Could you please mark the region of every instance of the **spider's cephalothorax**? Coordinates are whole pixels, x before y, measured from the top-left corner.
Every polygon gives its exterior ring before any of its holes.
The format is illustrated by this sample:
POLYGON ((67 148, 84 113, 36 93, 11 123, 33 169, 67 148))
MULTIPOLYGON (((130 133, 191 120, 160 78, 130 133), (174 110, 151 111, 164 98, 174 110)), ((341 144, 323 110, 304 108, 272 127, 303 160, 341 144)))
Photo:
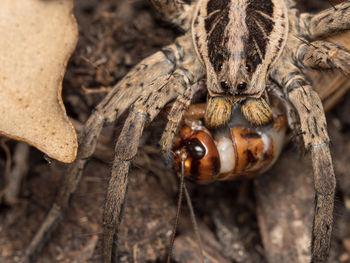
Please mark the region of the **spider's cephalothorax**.
POLYGON ((70 197, 76 188, 87 161, 94 152, 98 137, 104 124, 113 122, 126 112, 129 112, 115 147, 115 157, 106 196, 105 208, 103 217, 104 235, 103 256, 105 262, 116 261, 117 235, 128 183, 128 174, 131 161, 135 157, 143 130, 169 102, 173 102, 168 118, 168 123, 162 136, 160 144, 164 151, 170 153, 174 137, 185 111, 205 78, 208 89, 208 98, 205 119, 208 126, 215 127, 223 125, 229 120, 232 105, 240 107, 243 114, 249 122, 257 125, 266 123, 273 118, 268 100, 271 94, 280 98, 286 109, 289 126, 302 146, 311 153, 314 174, 315 198, 315 211, 311 247, 312 253, 311 262, 324 262, 328 256, 332 228, 335 179, 330 152, 326 121, 321 100, 306 79, 303 72, 303 68, 324 69, 339 69, 348 76, 350 75, 350 52, 337 45, 321 39, 326 36, 350 29, 350 0, 316 14, 299 13, 293 0, 151 0, 158 11, 171 21, 183 29, 185 33, 168 46, 141 61, 116 85, 96 108, 86 123, 80 135, 77 159, 71 166, 66 174, 65 180, 54 205, 45 221, 25 253, 28 258, 37 251, 45 238, 62 216, 62 211, 68 206, 70 197))
POLYGON ((210 127, 216 127, 225 125, 230 117, 230 109, 234 103, 240 102, 242 106, 242 111, 247 120, 253 124, 262 125, 272 120, 271 110, 262 95, 265 90, 268 72, 283 50, 288 34, 288 16, 286 7, 283 1, 275 0, 260 1, 256 0, 246 0, 234 1, 226 0, 220 1, 214 0, 198 1, 192 24, 192 33, 194 45, 198 56, 205 68, 206 72, 209 99, 205 117, 206 125, 210 127))

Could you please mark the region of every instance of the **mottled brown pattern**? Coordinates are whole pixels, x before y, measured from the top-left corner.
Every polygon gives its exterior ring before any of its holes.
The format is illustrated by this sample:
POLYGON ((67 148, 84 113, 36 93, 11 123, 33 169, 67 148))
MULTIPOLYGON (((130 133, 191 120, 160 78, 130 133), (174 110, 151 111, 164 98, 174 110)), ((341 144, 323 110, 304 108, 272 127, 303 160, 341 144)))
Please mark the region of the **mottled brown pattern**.
POLYGON ((234 141, 235 149, 237 154, 236 161, 236 167, 234 173, 239 174, 256 174, 258 171, 263 169, 271 164, 275 157, 274 146, 274 142, 272 139, 267 145, 259 134, 254 131, 250 131, 249 129, 241 128, 231 129, 232 137, 234 141))
POLYGON ((214 69, 218 74, 221 70, 220 68, 225 60, 227 60, 229 55, 230 55, 229 51, 224 44, 227 40, 225 40, 226 35, 225 30, 228 22, 228 18, 229 10, 228 11, 229 0, 212 0, 207 2, 207 17, 205 20, 205 29, 208 34, 207 46, 208 48, 208 55, 210 62, 214 65, 214 69))
POLYGON ((245 53, 248 61, 251 63, 253 72, 255 71, 257 66, 265 59, 267 44, 268 46, 269 37, 274 26, 273 16, 274 6, 272 1, 268 0, 263 2, 255 0, 248 1, 246 15, 246 22, 248 29, 248 33, 247 42, 245 46, 245 53), (256 42, 257 46, 253 43, 256 42))

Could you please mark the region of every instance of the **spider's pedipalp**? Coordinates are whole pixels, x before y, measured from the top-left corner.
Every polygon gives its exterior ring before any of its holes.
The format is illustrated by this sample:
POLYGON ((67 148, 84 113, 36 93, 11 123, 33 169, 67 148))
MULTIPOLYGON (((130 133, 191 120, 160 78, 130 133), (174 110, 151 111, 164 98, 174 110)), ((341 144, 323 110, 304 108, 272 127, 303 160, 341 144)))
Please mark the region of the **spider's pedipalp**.
POLYGON ((306 44, 304 43, 300 45, 295 56, 301 66, 307 67, 315 69, 332 69, 337 68, 343 71, 345 75, 350 76, 350 53, 345 49, 333 43, 325 41, 315 41, 310 44, 306 44))
POLYGON ((350 1, 348 0, 336 5, 336 9, 331 7, 315 15, 307 13, 301 14, 301 17, 306 26, 306 32, 301 32, 306 36, 311 39, 321 38, 336 34, 336 33, 350 29, 350 1))
POLYGON ((273 74, 275 79, 280 86, 284 88, 284 91, 297 113, 304 147, 311 152, 314 178, 315 194, 315 210, 311 245, 312 253, 312 262, 323 262, 327 259, 330 247, 330 240, 332 231, 334 198, 335 186, 336 182, 329 147, 329 140, 325 115, 322 104, 322 102, 317 94, 306 80, 299 69, 294 65, 288 62, 275 69, 273 74))
POLYGON ((105 123, 112 123, 125 112, 129 112, 115 147, 115 156, 107 193, 103 218, 104 229, 103 262, 117 261, 117 245, 118 229, 122 216, 127 190, 130 165, 137 152, 142 134, 144 129, 169 102, 175 101, 168 115, 168 122, 161 139, 160 145, 164 151, 170 153, 174 136, 186 109, 192 98, 198 90, 198 81, 206 78, 206 88, 210 95, 207 104, 207 124, 216 123, 223 126, 230 119, 233 102, 238 103, 246 119, 255 124, 262 124, 270 119, 260 117, 273 115, 268 112, 269 106, 265 101, 271 95, 276 95, 285 106, 290 127, 297 134, 300 145, 311 152, 316 195, 312 245, 312 262, 324 262, 328 255, 332 225, 333 202, 335 187, 335 179, 329 147, 329 141, 324 113, 320 99, 304 77, 301 67, 323 69, 340 68, 345 74, 350 75, 350 53, 340 47, 325 41, 306 42, 350 28, 350 0, 315 15, 306 13, 300 15, 293 0, 224 0, 150 0, 155 7, 166 19, 182 28, 186 33, 175 40, 175 43, 148 57, 135 66, 107 95, 98 106, 84 126, 79 138, 79 147, 76 161, 68 167, 62 187, 48 216, 25 253, 28 260, 36 252, 61 219, 64 211, 69 205, 69 200, 76 189, 87 161, 94 153, 99 135, 105 123), (272 89, 266 91, 266 84, 272 79, 272 89))

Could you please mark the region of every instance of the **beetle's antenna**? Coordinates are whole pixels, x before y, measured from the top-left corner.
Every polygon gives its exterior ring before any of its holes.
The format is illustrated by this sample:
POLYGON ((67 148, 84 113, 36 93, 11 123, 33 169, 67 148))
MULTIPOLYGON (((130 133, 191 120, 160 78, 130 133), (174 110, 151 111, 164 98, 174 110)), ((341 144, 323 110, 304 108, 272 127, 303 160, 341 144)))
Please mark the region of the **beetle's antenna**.
POLYGON ((184 154, 182 155, 181 166, 181 173, 178 193, 178 199, 177 210, 175 219, 175 223, 174 223, 168 251, 167 263, 170 263, 173 249, 176 232, 178 224, 182 201, 183 196, 184 184, 184 173, 185 167, 184 169, 185 164, 186 154, 184 154))
POLYGON ((190 214, 192 223, 196 237, 198 245, 200 252, 200 258, 202 263, 206 262, 204 261, 203 248, 199 230, 198 228, 198 224, 197 224, 195 215, 190 196, 187 189, 185 184, 182 186, 184 187, 184 191, 188 207, 190 211, 190 214))

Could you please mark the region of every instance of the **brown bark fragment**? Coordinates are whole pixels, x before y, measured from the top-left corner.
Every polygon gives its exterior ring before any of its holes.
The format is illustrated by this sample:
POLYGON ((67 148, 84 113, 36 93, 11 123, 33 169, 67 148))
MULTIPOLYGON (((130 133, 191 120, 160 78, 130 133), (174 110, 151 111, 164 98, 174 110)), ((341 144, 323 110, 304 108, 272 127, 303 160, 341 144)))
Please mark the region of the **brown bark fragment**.
POLYGON ((257 215, 261 234, 266 253, 266 257, 270 263, 279 262, 301 262, 310 262, 310 251, 312 222, 314 205, 314 194, 311 162, 308 156, 301 157, 294 151, 289 150, 283 154, 276 165, 270 171, 256 179, 255 191, 257 198, 257 215))

